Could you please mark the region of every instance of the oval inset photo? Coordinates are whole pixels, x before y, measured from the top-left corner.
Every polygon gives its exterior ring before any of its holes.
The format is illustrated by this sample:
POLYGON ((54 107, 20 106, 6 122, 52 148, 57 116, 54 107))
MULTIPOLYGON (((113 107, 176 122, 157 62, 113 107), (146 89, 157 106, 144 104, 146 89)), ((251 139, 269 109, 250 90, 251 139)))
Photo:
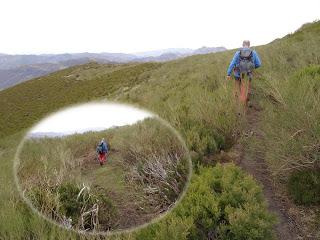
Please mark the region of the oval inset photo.
POLYGON ((145 111, 125 105, 112 103, 90 103, 69 108, 53 114, 43 120, 30 130, 20 145, 17 154, 15 165, 15 170, 17 185, 24 199, 33 209, 46 218, 66 228, 83 232, 98 233, 115 232, 132 229, 145 225, 173 208, 185 190, 191 171, 191 163, 188 151, 182 139, 169 124, 155 115, 145 111))

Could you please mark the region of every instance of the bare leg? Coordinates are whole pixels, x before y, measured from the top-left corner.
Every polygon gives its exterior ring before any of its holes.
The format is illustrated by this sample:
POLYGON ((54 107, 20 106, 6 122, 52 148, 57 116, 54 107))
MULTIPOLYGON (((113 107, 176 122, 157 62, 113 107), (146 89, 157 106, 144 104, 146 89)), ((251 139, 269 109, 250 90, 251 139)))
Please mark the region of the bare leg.
POLYGON ((244 78, 244 74, 242 77, 241 85, 240 102, 242 109, 243 113, 247 112, 246 111, 247 105, 248 94, 249 82, 248 78, 244 78))
POLYGON ((246 85, 247 80, 243 79, 242 79, 241 83, 240 96, 240 102, 244 104, 246 102, 247 94, 247 83, 246 85))
POLYGON ((240 80, 235 80, 234 95, 237 100, 238 101, 240 97, 241 89, 241 80, 239 79, 240 80))
POLYGON ((239 116, 241 113, 241 104, 240 100, 241 96, 241 79, 239 78, 240 79, 233 81, 235 82, 234 89, 234 95, 237 107, 237 112, 239 116))
POLYGON ((248 88, 247 93, 247 103, 250 99, 251 89, 251 80, 249 80, 248 82, 248 86, 247 90, 248 88))

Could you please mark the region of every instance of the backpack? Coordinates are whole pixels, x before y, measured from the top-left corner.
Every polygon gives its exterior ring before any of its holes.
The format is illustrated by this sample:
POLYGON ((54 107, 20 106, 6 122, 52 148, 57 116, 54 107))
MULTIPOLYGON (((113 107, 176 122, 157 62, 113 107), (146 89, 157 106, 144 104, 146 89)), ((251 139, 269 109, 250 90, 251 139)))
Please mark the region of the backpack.
POLYGON ((102 146, 103 153, 104 152, 108 152, 108 146, 106 142, 105 142, 101 144, 102 146))
POLYGON ((239 67, 240 73, 248 73, 252 72, 252 71, 255 67, 253 60, 253 51, 250 49, 241 49, 240 52, 240 58, 239 67))
POLYGON ((103 153, 103 150, 101 145, 98 146, 96 151, 99 153, 103 153))
POLYGON ((108 146, 106 142, 101 142, 98 147, 97 150, 98 148, 99 153, 104 153, 108 152, 108 146))

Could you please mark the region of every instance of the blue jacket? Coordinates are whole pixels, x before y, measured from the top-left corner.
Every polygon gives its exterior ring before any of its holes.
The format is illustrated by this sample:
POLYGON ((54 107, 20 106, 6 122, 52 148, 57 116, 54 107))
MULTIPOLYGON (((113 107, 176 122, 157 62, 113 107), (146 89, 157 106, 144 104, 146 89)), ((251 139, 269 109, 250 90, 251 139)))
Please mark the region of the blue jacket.
POLYGON ((107 153, 108 152, 108 148, 106 142, 102 141, 97 148, 97 152, 102 151, 103 153, 107 153))
MULTIPOLYGON (((231 62, 227 71, 227 75, 230 76, 234 68, 238 66, 240 62, 240 50, 238 50, 234 55, 234 56, 231 62)), ((253 61, 255 66, 255 68, 257 68, 261 66, 261 61, 258 55, 254 49, 252 52, 253 61)), ((240 77, 240 73, 239 72, 235 72, 235 76, 238 77, 240 77)), ((241 48, 244 49, 249 49, 247 48, 241 48)))

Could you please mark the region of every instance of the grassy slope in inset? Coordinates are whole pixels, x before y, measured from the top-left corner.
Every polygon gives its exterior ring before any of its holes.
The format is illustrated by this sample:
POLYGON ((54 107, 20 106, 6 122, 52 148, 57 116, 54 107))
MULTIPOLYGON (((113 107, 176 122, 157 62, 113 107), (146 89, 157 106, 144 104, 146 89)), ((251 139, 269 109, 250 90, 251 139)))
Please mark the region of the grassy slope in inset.
POLYGON ((187 182, 190 167, 187 150, 176 134, 159 120, 149 118, 134 124, 110 129, 100 132, 93 132, 53 138, 29 138, 25 140, 18 158, 20 159, 17 169, 17 174, 20 187, 26 197, 41 213, 61 224, 63 223, 63 217, 72 218, 72 226, 76 229, 84 230, 80 223, 82 214, 94 208, 94 204, 99 206, 98 217, 97 224, 93 225, 89 222, 85 222, 85 229, 99 231, 116 230, 130 228, 150 221, 159 214, 164 212, 171 208, 182 192, 187 182), (105 138, 112 147, 109 152, 107 162, 101 167, 97 160, 96 145, 101 138, 105 138), (79 199, 79 204, 74 203, 79 199), (108 218, 102 216, 108 214, 108 218), (79 193, 82 188, 82 194, 79 193))

